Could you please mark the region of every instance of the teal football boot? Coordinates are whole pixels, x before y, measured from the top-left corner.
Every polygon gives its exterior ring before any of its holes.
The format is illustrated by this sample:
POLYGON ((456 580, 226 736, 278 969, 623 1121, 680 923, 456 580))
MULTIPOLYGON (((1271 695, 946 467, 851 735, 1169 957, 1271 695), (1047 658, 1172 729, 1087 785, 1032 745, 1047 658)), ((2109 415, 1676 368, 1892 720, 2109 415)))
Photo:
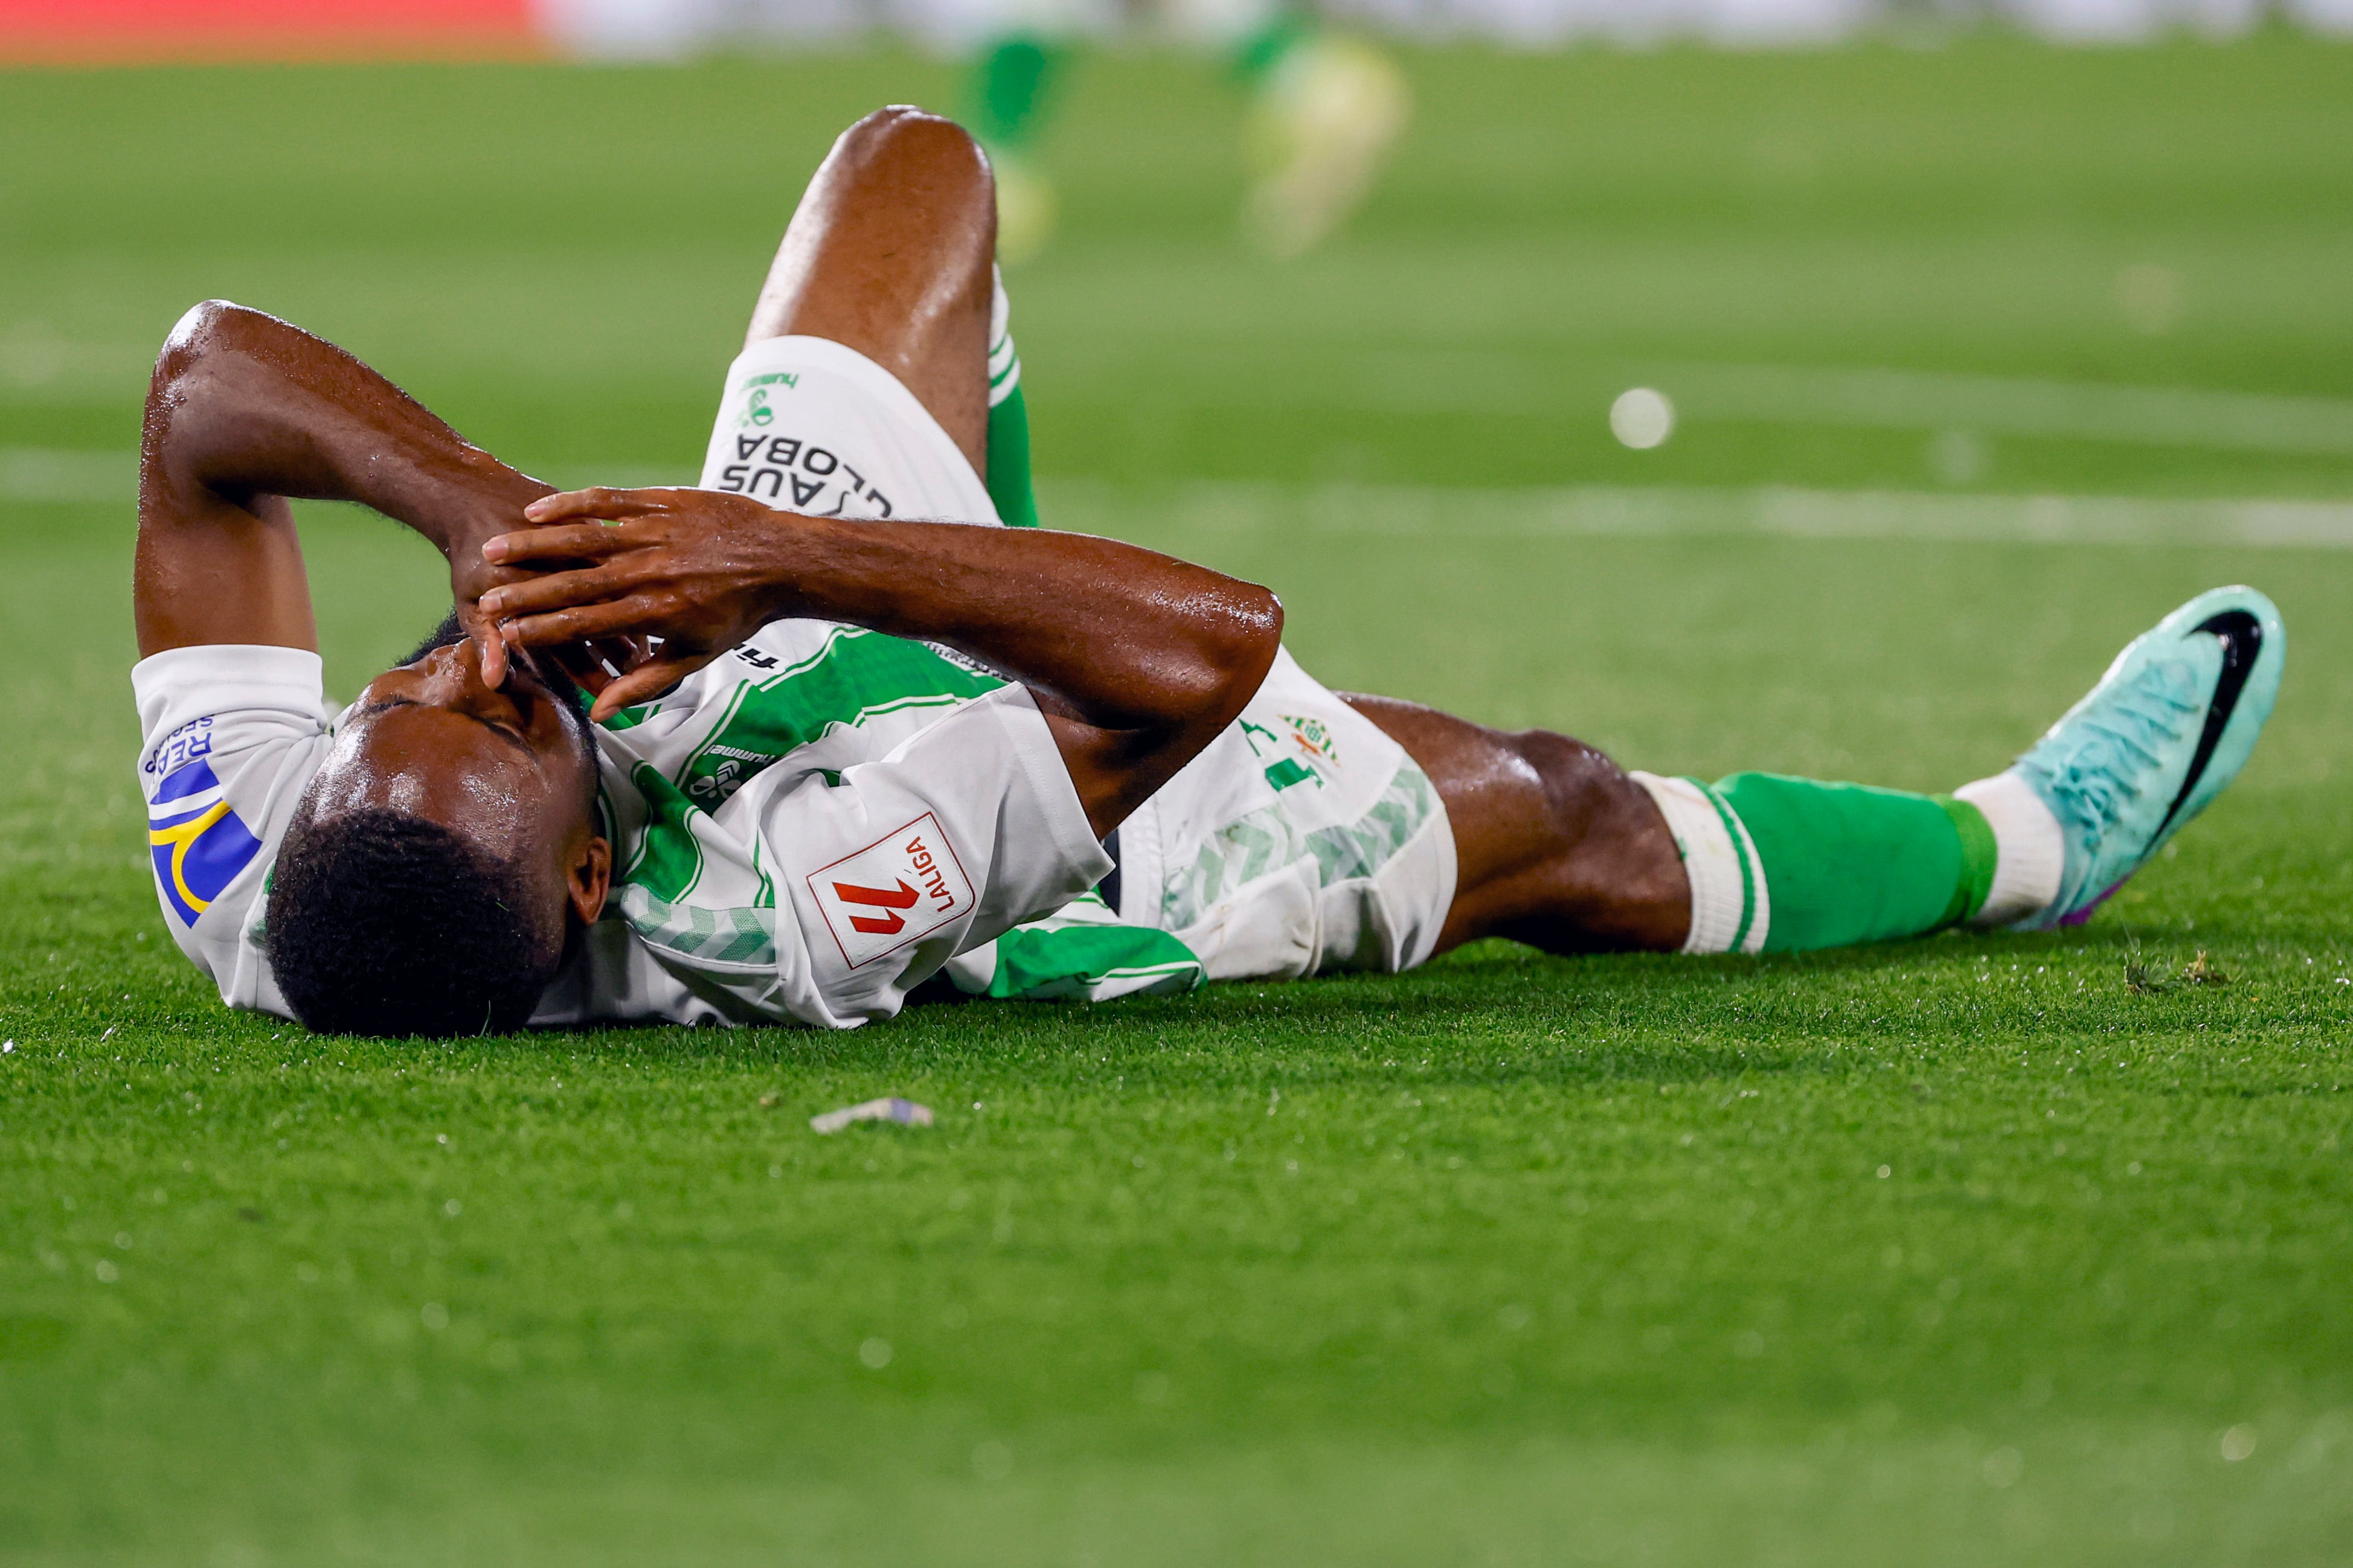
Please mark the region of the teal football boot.
POLYGON ((2232 781, 2245 763, 2274 704, 2284 660, 2285 637, 2277 609, 2264 595, 2235 585, 2202 593, 2126 647, 2093 690, 2064 715, 2010 770, 2027 783, 2057 819, 2064 841, 2064 866, 2057 899, 2011 929, 2039 929, 2080 925, 2232 781))

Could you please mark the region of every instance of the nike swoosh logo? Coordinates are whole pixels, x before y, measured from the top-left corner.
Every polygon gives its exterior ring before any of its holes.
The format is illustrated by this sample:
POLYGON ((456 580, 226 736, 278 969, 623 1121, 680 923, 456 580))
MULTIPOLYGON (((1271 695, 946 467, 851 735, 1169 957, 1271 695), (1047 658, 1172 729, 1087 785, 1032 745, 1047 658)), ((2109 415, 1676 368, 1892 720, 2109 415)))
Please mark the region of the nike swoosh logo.
POLYGON ((2204 725, 2184 781, 2155 835, 2161 837, 2199 783, 2240 700, 2262 646, 2262 626, 2255 615, 2242 609, 2221 612, 2199 625, 2194 630, 2216 636, 2223 644, 2223 665, 2214 695, 2209 706, 2204 725))

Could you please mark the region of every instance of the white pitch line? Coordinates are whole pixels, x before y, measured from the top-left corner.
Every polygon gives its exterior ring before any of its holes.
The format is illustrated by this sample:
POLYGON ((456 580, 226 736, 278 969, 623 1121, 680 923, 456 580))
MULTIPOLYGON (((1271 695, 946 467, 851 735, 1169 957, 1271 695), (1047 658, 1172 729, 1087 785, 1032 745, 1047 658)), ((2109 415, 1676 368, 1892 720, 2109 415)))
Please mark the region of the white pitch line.
POLYGON ((142 395, 158 353, 158 343, 101 342, 69 341, 38 327, 21 325, 0 336, 0 401, 58 404, 112 403, 120 399, 134 404, 142 395))
POLYGON ((1828 371, 1765 366, 1689 367, 1683 405, 1690 417, 1888 428, 1959 428, 1989 433, 2146 445, 2329 456, 2353 455, 2353 402, 2221 392, 2192 388, 2071 384, 1889 370, 1828 371))
MULTIPOLYGON (((58 449, 25 447, 0 447, 0 501, 47 503, 128 503, 136 500, 140 459, 135 452, 58 449)), ((592 468, 563 468, 549 477, 549 482, 566 486, 608 485, 619 488, 647 488, 693 485, 695 471, 667 465, 621 464, 592 468)))
POLYGON ((1085 480, 1042 480, 1041 510, 1051 526, 1116 534, 1158 526, 1229 532, 1279 531, 1332 537, 1480 538, 1740 536, 2156 546, 2353 549, 2353 501, 2233 499, 2187 500, 2093 496, 1953 495, 1928 492, 1599 487, 1487 490, 1394 486, 1292 486, 1233 483, 1187 483, 1157 495, 1085 480))
MULTIPOLYGON (((1042 510, 1052 526, 1118 535, 1156 526, 1234 532, 1280 531, 1324 536, 1467 538, 1746 536, 2158 546, 2353 549, 2353 501, 2263 499, 2160 500, 2109 496, 2014 496, 1904 491, 1830 491, 1785 488, 1606 487, 1498 489, 1374 485, 1296 486, 1268 483, 1183 482, 1151 490, 1081 479, 1039 479, 1042 510)), ((136 498, 137 454, 0 447, 0 501, 129 503, 136 498)), ((691 483, 683 470, 653 465, 615 465, 593 470, 561 470, 551 483, 651 486, 691 483)))
POLYGON ((138 458, 136 453, 0 447, 0 500, 30 502, 124 502, 135 500, 138 483, 138 458))

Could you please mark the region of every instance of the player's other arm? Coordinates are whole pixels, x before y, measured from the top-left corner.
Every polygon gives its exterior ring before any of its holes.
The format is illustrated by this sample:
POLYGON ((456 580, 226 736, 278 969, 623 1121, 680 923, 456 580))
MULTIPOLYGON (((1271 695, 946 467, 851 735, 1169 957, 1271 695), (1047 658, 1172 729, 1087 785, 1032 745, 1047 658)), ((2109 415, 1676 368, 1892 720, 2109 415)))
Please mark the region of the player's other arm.
MULTIPOLYGON (((481 562, 480 541, 520 525, 524 506, 551 489, 480 451, 373 370, 334 346, 268 314, 216 300, 191 309, 168 337, 152 380, 142 436, 140 526, 134 577, 135 623, 142 656, 195 644, 243 643, 316 648, 315 625, 289 498, 357 501, 406 524, 431 540, 451 562, 453 594, 464 616, 480 591, 500 578, 481 562)), ((485 652, 503 664, 503 644, 488 637, 485 652)))
POLYGON ((493 563, 540 567, 544 574, 485 594, 481 607, 521 643, 541 645, 621 633, 661 636, 662 656, 617 679, 598 699, 597 714, 648 698, 776 617, 817 617, 951 646, 1024 682, 1037 696, 1094 832, 1106 835, 1214 738, 1258 689, 1278 650, 1283 613, 1271 592, 1158 553, 1092 535, 919 522, 839 521, 775 511, 746 497, 691 490, 587 491, 547 498, 528 509, 535 530, 491 541, 484 550, 493 563))

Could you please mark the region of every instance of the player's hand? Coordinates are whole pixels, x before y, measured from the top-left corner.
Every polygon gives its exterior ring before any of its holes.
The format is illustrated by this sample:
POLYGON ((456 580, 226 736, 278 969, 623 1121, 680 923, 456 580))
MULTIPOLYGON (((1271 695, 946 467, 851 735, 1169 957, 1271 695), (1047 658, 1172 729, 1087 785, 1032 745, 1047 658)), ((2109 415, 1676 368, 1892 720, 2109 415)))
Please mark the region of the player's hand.
MULTIPOLYGON (((479 648, 482 679, 494 689, 503 685, 508 668, 508 644, 501 635, 494 617, 481 610, 480 598, 494 588, 529 580, 533 573, 491 563, 485 556, 482 546, 489 539, 511 531, 520 514, 510 513, 505 521, 476 520, 461 525, 465 531, 448 546, 448 564, 453 607, 460 626, 479 648)), ((590 668, 615 656, 608 648, 597 661, 566 651, 554 656, 578 679, 575 664, 590 668)))
POLYGON ((478 601, 465 595, 460 574, 452 571, 453 605, 460 626, 478 647, 480 674, 485 684, 495 689, 504 685, 508 668, 508 647, 494 622, 480 610, 478 601))
POLYGON ((493 587, 481 595, 479 607, 512 644, 556 647, 612 637, 660 638, 659 649, 627 667, 597 690, 591 716, 600 720, 632 703, 649 699, 744 641, 777 614, 781 567, 788 558, 796 518, 746 498, 700 489, 591 489, 542 497, 524 514, 536 527, 487 540, 480 552, 487 565, 524 571, 524 579, 493 587))

